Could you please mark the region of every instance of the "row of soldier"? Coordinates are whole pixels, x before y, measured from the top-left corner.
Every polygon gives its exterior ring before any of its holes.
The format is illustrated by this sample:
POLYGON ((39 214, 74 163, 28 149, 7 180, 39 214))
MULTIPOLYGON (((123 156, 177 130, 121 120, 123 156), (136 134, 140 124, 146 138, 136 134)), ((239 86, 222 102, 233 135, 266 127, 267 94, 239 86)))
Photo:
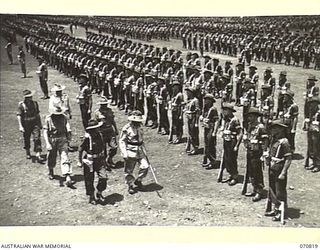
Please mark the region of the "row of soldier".
MULTIPOLYGON (((221 122, 223 129, 225 142, 230 141, 235 144, 231 144, 224 149, 223 157, 224 161, 222 161, 230 174, 230 178, 226 179, 231 186, 237 183, 237 153, 242 135, 242 131, 240 123, 232 113, 236 110, 225 100, 222 105, 223 113, 223 118, 221 122)), ((200 101, 196 96, 196 85, 189 83, 190 87, 185 88, 188 98, 185 110, 183 111, 187 114, 189 136, 186 150, 191 154, 197 154, 197 131, 199 131, 198 125, 198 121, 200 118, 200 101), (193 149, 190 148, 192 144, 193 149)), ((282 122, 277 121, 270 123, 271 132, 273 127, 280 129, 283 137, 289 136, 287 140, 284 141, 289 148, 286 156, 290 155, 292 151, 292 142, 289 143, 288 139, 293 138, 288 135, 288 126, 282 122)), ((219 116, 213 109, 211 109, 209 118, 204 111, 202 115, 205 115, 203 118, 205 127, 211 128, 212 122, 204 119, 214 118, 213 125, 219 116)), ((214 146, 207 144, 206 149, 205 158, 203 164, 209 168, 213 160, 211 151, 208 154, 208 148, 210 151, 215 148, 214 146), (208 165, 208 159, 210 162, 208 165)), ((212 104, 215 100, 215 96, 210 93, 206 93, 204 96, 205 103, 204 108, 212 107, 212 104)), ((261 110, 250 107, 247 112, 248 117, 257 115, 258 118, 261 114, 261 110)), ((172 81, 172 87, 177 86, 179 87, 177 96, 179 95, 183 105, 183 99, 180 88, 182 87, 178 81, 172 81)), ((292 92, 286 90, 283 94, 286 98, 286 102, 290 102, 287 99, 291 100, 291 104, 293 104, 293 97, 292 92)), ((259 193, 261 192, 255 191, 255 195, 254 200, 260 200, 259 193)), ((161 90, 161 83, 164 83, 163 77, 159 76, 158 75, 160 88, 161 90)), ((159 109, 161 110, 161 98, 158 98, 159 109)), ((252 121, 248 121, 248 128, 244 131, 249 132, 249 126, 252 121)), ((314 83, 316 79, 314 77, 310 77, 309 82, 310 80, 314 83)), ((78 79, 90 79, 86 76, 80 77, 78 79)), ((319 168, 314 164, 314 173, 319 168)), ((215 138, 216 133, 211 132, 212 138, 215 138)), ((296 110, 293 109, 293 116, 296 115, 296 110)), ((181 112, 178 118, 181 122, 181 112)), ((264 84, 270 86, 272 90, 272 84, 264 84)), ((193 68, 193 70, 197 67, 196 63, 193 68)), ((253 97, 253 103, 257 102, 253 97)), ((255 144, 249 138, 250 143, 255 144)), ((252 78, 250 81, 250 85, 252 85, 252 78)), ((252 118, 248 118, 248 120, 255 120, 252 118)), ((293 131, 290 127, 290 134, 293 131)), ((161 126, 161 116, 160 118, 160 128, 161 126)), ((254 89, 253 92, 253 96, 255 96, 254 89)), ((254 145, 248 146, 254 148, 254 145)), ((274 163, 279 165, 280 162, 274 163)), ((84 83, 85 87, 88 83, 84 83)), ((211 143, 215 141, 212 139, 211 143)), ((88 92, 88 86, 86 88, 88 92)), ((182 106, 178 105, 178 108, 182 106)), ((288 114, 288 111, 284 113, 288 114)), ((224 144, 228 146, 228 143, 224 144)), ((242 102, 244 105, 245 101, 242 102)), ((318 103, 315 101, 311 101, 313 102, 318 103)), ((165 87, 165 84, 162 85, 165 87)), ((277 155, 273 157, 277 157, 277 155)))

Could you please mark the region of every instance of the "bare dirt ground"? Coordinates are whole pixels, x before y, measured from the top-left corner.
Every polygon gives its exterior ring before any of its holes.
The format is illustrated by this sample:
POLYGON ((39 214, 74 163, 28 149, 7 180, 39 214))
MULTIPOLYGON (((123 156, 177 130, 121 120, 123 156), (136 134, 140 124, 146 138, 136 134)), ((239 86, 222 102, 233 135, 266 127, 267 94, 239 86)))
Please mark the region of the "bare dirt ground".
MULTIPOLYGON (((107 198, 107 204, 94 206, 90 205, 85 194, 82 169, 76 167, 77 153, 70 153, 73 168, 74 178, 76 180, 75 189, 64 187, 60 177, 61 173, 59 163, 55 170, 56 180, 48 181, 46 166, 25 159, 22 136, 18 129, 16 117, 17 104, 22 98, 22 91, 27 88, 37 91, 33 99, 39 102, 42 118, 48 113, 48 100, 41 100, 42 93, 36 73, 37 61, 26 52, 28 79, 21 79, 20 65, 8 65, 4 40, 1 36, 1 58, 0 99, 1 103, 0 146, 1 153, 0 184, 0 225, 14 226, 23 225, 149 225, 160 226, 164 225, 223 226, 252 226, 281 227, 280 223, 271 222, 271 219, 263 216, 265 203, 265 199, 257 203, 241 195, 241 183, 232 187, 216 182, 218 169, 206 170, 201 167, 202 155, 187 156, 185 152, 185 144, 169 145, 166 137, 159 135, 153 130, 145 128, 145 139, 150 160, 155 168, 160 186, 156 185, 150 172, 144 181, 145 191, 130 196, 124 183, 123 164, 120 155, 116 156, 117 167, 109 174, 108 187, 104 194, 107 198)), ((308 74, 314 74, 320 79, 320 72, 309 69, 272 64, 276 78, 281 70, 286 70, 300 110, 298 129, 296 139, 296 158, 293 162, 289 171, 288 192, 289 218, 284 227, 320 227, 320 213, 319 208, 320 192, 319 173, 315 174, 304 170, 304 157, 306 150, 306 133, 301 130, 303 117, 303 94, 308 74)), ((49 89, 56 83, 66 84, 66 92, 70 97, 73 114, 71 122, 73 133, 72 145, 78 146, 83 132, 79 109, 75 99, 77 92, 77 83, 49 67, 49 89)), ((239 155, 239 170, 242 180, 245 170, 245 150, 241 145, 239 155)), ((124 113, 114 109, 119 130, 126 124, 127 118, 124 113)), ((152 41, 154 45, 164 45, 182 50, 182 43, 176 40, 170 42, 152 41)), ((261 77, 268 64, 256 62, 261 77)), ((223 62, 228 58, 235 63, 236 59, 220 55, 216 55, 223 62)), ((84 37, 84 29, 79 27, 75 35, 84 37)), ((221 138, 218 138, 217 155, 221 155, 221 138)), ((14 57, 16 58, 17 46, 14 46, 14 57)), ((241 116, 241 111, 238 107, 236 115, 241 116)), ((267 171, 265 170, 264 177, 267 184, 267 171)), ((17 44, 24 44, 20 37, 17 44)), ((95 104, 98 96, 94 96, 95 104)), ((204 146, 202 137, 200 144, 204 146)))

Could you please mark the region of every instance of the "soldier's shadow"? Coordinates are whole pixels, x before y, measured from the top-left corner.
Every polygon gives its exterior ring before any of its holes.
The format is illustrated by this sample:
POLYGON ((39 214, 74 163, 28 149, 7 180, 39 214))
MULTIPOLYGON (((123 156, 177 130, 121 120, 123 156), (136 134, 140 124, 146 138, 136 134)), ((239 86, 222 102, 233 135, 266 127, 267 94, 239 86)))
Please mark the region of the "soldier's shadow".
POLYGON ((105 197, 105 201, 103 202, 98 203, 102 205, 102 206, 109 205, 114 205, 118 202, 122 201, 124 198, 124 196, 118 193, 114 193, 105 197))
POLYGON ((288 218, 295 219, 300 218, 300 209, 296 208, 289 207, 287 210, 287 216, 288 218))
POLYGON ((143 187, 138 189, 140 190, 138 191, 143 192, 151 192, 158 191, 163 189, 163 186, 160 185, 156 183, 149 183, 151 184, 143 185, 143 187))
POLYGON ((303 155, 298 153, 294 153, 292 156, 292 160, 300 160, 304 159, 304 156, 303 155))

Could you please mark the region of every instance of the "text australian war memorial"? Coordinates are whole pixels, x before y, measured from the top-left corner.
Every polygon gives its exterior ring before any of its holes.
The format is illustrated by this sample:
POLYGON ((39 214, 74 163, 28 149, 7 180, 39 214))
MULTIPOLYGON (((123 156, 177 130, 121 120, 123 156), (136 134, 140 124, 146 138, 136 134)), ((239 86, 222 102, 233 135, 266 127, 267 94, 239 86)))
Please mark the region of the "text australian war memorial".
POLYGON ((320 145, 320 103, 319 90, 320 68, 320 16, 183 17, 67 16, 20 15, 1 15, 1 79, 0 83, 1 107, 1 150, 3 154, 1 176, 12 181, 0 183, 2 191, 0 225, 171 225, 320 227, 319 199, 320 145), (51 203, 57 204, 59 211, 53 211, 51 203))

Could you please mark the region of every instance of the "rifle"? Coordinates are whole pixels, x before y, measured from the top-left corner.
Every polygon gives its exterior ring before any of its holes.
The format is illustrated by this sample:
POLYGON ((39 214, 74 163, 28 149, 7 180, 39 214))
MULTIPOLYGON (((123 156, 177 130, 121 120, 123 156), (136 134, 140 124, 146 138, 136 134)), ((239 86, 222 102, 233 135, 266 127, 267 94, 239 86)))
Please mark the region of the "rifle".
POLYGON ((246 170, 243 184, 242 189, 242 190, 241 194, 244 195, 247 193, 247 187, 249 180, 248 167, 246 167, 246 170))
POLYGON ((218 176, 217 182, 220 183, 218 182, 222 182, 224 167, 225 169, 223 162, 223 158, 224 152, 222 152, 221 160, 220 165, 218 176))

